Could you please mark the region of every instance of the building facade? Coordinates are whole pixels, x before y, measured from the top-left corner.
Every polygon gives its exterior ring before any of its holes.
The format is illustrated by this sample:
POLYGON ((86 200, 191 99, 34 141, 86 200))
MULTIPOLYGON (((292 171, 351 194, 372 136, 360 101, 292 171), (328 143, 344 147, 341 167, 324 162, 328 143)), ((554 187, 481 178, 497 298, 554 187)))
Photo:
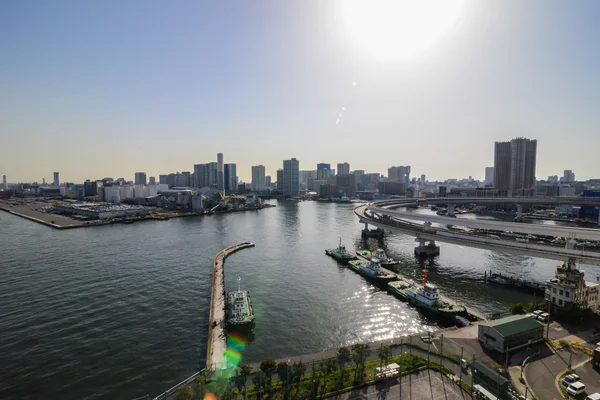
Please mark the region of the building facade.
POLYGON ((503 353, 513 351, 521 348, 526 347, 543 340, 544 325, 539 322, 528 315, 515 315, 478 324, 478 341, 485 347, 503 353))
POLYGON ((493 185, 494 179, 494 167, 486 167, 485 170, 485 177, 484 184, 487 185, 493 185))
POLYGON ((286 196, 299 196, 299 162, 295 157, 290 160, 283 160, 283 194, 286 196))
POLYGON ((225 165, 224 169, 225 189, 226 192, 236 192, 238 183, 237 174, 237 167, 235 163, 229 163, 225 165))
POLYGON ((562 180, 564 182, 575 182, 575 175, 572 170, 564 170, 564 172, 562 180))
POLYGON ((262 164, 257 166, 252 166, 251 170, 252 174, 252 191, 261 191, 266 189, 266 185, 265 168, 262 164))
POLYGON ((277 172, 277 178, 276 185, 276 189, 280 191, 283 191, 283 169, 278 169, 277 172))
POLYGON ((574 264, 568 262, 564 264, 557 266, 554 279, 547 281, 545 297, 547 301, 551 303, 553 307, 560 309, 565 309, 574 303, 583 308, 588 308, 595 312, 598 312, 598 302, 600 283, 586 282, 584 278, 584 271, 577 270, 574 264))
POLYGON ((537 152, 537 140, 532 140, 524 138, 516 138, 508 142, 496 142, 494 156, 494 176, 493 183, 496 188, 503 191, 509 191, 512 193, 517 193, 522 190, 529 191, 534 189, 535 185, 535 176, 537 152))
POLYGON ((410 178, 411 166, 394 166, 389 168, 388 169, 388 181, 391 182, 402 183, 406 185, 407 188, 410 183, 410 178))
POLYGON ((338 163, 337 166, 337 174, 340 175, 346 175, 350 174, 350 167, 349 163, 345 162, 343 163, 338 163))
POLYGON ((58 187, 60 185, 59 172, 54 172, 53 175, 54 180, 52 185, 58 187))
POLYGON ((137 185, 143 185, 147 184, 146 172, 136 172, 135 175, 134 184, 137 185))
POLYGON ((217 157, 217 188, 222 191, 225 191, 224 168, 223 154, 218 152, 217 157))

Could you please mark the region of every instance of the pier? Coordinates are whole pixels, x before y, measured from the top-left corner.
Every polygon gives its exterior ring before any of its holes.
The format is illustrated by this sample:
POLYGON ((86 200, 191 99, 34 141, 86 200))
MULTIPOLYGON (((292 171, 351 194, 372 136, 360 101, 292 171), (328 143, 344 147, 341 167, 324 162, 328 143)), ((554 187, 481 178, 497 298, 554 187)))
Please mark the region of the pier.
POLYGON ((224 263, 226 258, 237 251, 255 246, 255 244, 250 242, 246 242, 225 249, 218 253, 213 260, 212 291, 211 296, 208 335, 206 365, 206 370, 213 370, 216 365, 221 363, 223 355, 226 349, 226 331, 225 293, 224 270, 224 263))

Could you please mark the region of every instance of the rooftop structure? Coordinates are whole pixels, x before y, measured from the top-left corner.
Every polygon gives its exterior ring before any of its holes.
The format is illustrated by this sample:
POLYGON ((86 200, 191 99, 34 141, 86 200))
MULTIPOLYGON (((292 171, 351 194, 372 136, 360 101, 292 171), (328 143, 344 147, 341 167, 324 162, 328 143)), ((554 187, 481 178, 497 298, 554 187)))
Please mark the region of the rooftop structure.
POLYGON ((87 202, 83 203, 72 203, 64 202, 53 205, 55 210, 66 214, 86 216, 90 218, 100 219, 104 219, 135 215, 142 215, 150 212, 152 208, 121 204, 97 203, 91 203, 87 202))
POLYGON ((546 293, 545 297, 547 301, 551 302, 552 306, 561 309, 568 307, 574 303, 584 308, 588 308, 597 313, 600 291, 600 283, 586 282, 584 279, 585 272, 577 269, 573 263, 569 262, 556 267, 555 278, 547 281, 546 293))
POLYGON ((524 347, 543 340, 543 333, 544 325, 527 315, 515 315, 479 324, 478 331, 478 339, 484 346, 502 353, 524 347))

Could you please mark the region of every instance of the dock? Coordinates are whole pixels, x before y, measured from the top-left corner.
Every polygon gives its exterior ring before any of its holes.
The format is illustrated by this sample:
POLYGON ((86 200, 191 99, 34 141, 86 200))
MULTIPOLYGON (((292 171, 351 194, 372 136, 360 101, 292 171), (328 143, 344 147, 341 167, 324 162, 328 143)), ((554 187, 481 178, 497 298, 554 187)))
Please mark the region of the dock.
MULTIPOLYGON (((224 354, 226 350, 226 324, 225 301, 224 264, 226 258, 237 251, 255 246, 255 244, 250 242, 246 242, 225 249, 219 252, 215 257, 213 261, 212 289, 210 307, 207 347, 206 368, 208 370, 214 371, 217 365, 222 364, 224 354)), ((226 368, 226 365, 221 366, 226 368)))
MULTIPOLYGON (((413 285, 418 285, 414 280, 408 277, 390 270, 381 266, 382 271, 388 274, 392 274, 396 276, 397 280, 401 280, 412 284, 413 285)), ((467 308, 467 314, 474 319, 485 321, 488 319, 480 313, 472 309, 467 308)), ((447 297, 440 293, 440 297, 442 301, 447 303, 451 305, 457 305, 456 301, 447 297)), ((366 262, 370 261, 364 257, 357 254, 357 258, 362 261, 366 262)))

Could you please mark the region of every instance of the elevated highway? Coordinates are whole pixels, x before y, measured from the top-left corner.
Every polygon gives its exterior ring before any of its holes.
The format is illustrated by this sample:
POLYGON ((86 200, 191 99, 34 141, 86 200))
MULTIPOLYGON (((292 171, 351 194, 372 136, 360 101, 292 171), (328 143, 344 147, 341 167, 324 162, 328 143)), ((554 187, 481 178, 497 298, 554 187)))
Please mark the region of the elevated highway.
POLYGON ((600 251, 593 249, 582 249, 568 248, 563 245, 556 245, 546 242, 540 243, 534 240, 529 242, 519 242, 513 238, 509 238, 469 231, 453 229, 432 227, 432 223, 478 229, 510 231, 533 235, 566 237, 570 239, 600 240, 600 230, 596 229, 570 228, 532 224, 525 224, 497 221, 445 217, 434 215, 427 215, 393 209, 407 204, 400 205, 393 201, 371 203, 356 208, 355 213, 361 222, 381 228, 388 232, 406 234, 415 236, 417 241, 439 241, 490 250, 521 254, 530 256, 564 261, 570 259, 577 263, 600 265, 600 251))
POLYGON ((486 205, 493 204, 534 205, 547 206, 556 205, 591 206, 600 207, 600 198, 584 197, 438 197, 434 198, 404 199, 397 199, 377 201, 372 203, 382 206, 388 204, 400 207, 404 206, 425 205, 468 204, 486 205))

